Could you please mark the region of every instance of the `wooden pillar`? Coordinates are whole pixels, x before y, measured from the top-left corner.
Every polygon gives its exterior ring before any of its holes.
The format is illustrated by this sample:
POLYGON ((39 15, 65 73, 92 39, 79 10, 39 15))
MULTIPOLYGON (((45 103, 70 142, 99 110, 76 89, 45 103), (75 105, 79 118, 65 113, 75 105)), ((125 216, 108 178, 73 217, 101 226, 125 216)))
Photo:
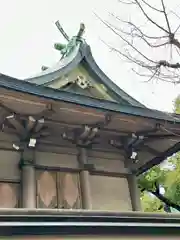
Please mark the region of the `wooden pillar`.
POLYGON ((36 208, 36 180, 35 176, 34 159, 34 150, 27 149, 26 148, 22 154, 21 161, 21 176, 22 196, 21 200, 22 198, 21 204, 22 202, 22 208, 36 208))
MULTIPOLYGON (((82 197, 82 205, 83 209, 90 209, 92 208, 91 199, 90 187, 89 176, 89 171, 87 170, 81 170, 80 175, 80 181, 82 197)), ((87 164, 87 150, 84 148, 79 148, 79 155, 78 159, 80 167, 80 168, 84 168, 84 165, 87 164)))
POLYGON ((132 207, 133 212, 134 211, 141 211, 141 207, 140 192, 138 188, 137 178, 134 174, 127 176, 128 182, 128 183, 130 195, 132 207))

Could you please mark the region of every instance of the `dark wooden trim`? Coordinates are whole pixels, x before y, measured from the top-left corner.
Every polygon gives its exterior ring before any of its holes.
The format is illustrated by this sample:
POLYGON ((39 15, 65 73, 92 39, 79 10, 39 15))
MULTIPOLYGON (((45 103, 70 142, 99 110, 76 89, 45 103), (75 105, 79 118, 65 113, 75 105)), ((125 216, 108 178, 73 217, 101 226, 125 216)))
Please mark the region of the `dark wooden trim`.
POLYGON ((131 173, 126 173, 128 174, 116 172, 109 172, 97 170, 93 170, 89 172, 91 173, 89 174, 94 175, 105 176, 110 177, 125 178, 127 178, 128 175, 131 175, 131 173))
MULTIPOLYGON (((45 123, 50 124, 56 125, 56 124, 60 126, 61 127, 77 128, 81 128, 82 126, 82 124, 78 123, 68 123, 61 121, 46 119, 45 117, 45 123)), ((102 128, 104 129, 100 129, 100 132, 108 134, 112 134, 112 133, 118 136, 119 135, 120 135, 124 134, 125 136, 131 133, 132 132, 125 131, 121 130, 123 131, 118 131, 117 129, 117 131, 106 128, 102 128)))
MULTIPOLYGON (((142 134, 149 134, 147 133, 151 134, 147 136, 149 137, 148 141, 151 141, 161 139, 173 138, 174 139, 179 139, 179 136, 173 134, 169 134, 165 132, 164 132, 161 134, 153 134, 156 130, 148 129, 145 131, 140 131, 139 135, 142 134)), ((68 123, 61 121, 53 120, 45 118, 45 123, 52 125, 59 125, 62 129, 62 127, 76 128, 81 128, 82 126, 82 124, 80 123, 68 123)), ((104 127, 105 128, 99 129, 99 132, 109 134, 111 135, 114 134, 114 136, 120 136, 127 137, 133 133, 132 131, 115 130, 104 127)), ((177 134, 179 133, 178 131, 177 134)), ((174 130, 173 132, 175 132, 174 130)), ((137 133, 138 135, 138 132, 137 133)))
MULTIPOLYGON (((8 148, 0 147, 0 152, 1 150, 4 151, 17 152, 22 152, 22 150, 17 150, 12 147, 13 148, 8 148)), ((11 143, 10 141, 9 143, 11 143)), ((13 145, 13 142, 12 143, 13 145)))
POLYGON ((156 165, 160 164, 160 163, 168 157, 169 157, 175 153, 178 153, 176 152, 180 151, 180 142, 177 143, 173 146, 171 147, 166 151, 153 158, 153 159, 144 164, 143 166, 139 167, 137 171, 136 170, 136 175, 139 175, 145 172, 149 169, 156 165))
MULTIPOLYGON (((72 149, 74 150, 74 147, 69 145, 57 144, 59 145, 46 143, 42 141, 38 143, 37 142, 36 151, 39 152, 44 152, 60 154, 67 154, 67 151, 63 150, 63 148, 72 149), (57 148, 55 149, 61 148, 61 150, 59 151, 48 151, 45 149, 43 149, 43 148, 48 145, 51 145, 53 149, 54 148, 57 148)), ((112 147, 107 149, 106 148, 102 148, 96 147, 94 144, 93 149, 90 148, 89 150, 88 148, 86 149, 91 151, 98 152, 113 154, 120 154, 118 155, 122 156, 120 155, 121 151, 117 149, 112 147)), ((77 153, 68 152, 68 155, 77 155, 77 153)), ((105 158, 103 157, 105 159, 111 159, 109 158, 105 158)), ((111 158, 112 159, 117 159, 115 158, 111 158)), ((90 156, 88 155, 88 157, 92 157, 90 156)))
POLYGON ((50 166, 40 165, 36 165, 34 166, 36 170, 42 170, 46 171, 45 170, 49 171, 62 172, 77 173, 78 173, 83 169, 77 168, 78 169, 72 168, 58 167, 50 166))
POLYGON ((11 179, 1 179, 0 177, 0 183, 7 183, 16 184, 20 184, 21 182, 21 180, 11 179))
MULTIPOLYGON (((84 170, 88 170, 87 169, 79 168, 69 168, 59 167, 55 167, 39 165, 35 165, 35 169, 38 170, 42 170, 55 171, 64 172, 75 173, 79 173, 84 170)), ((117 172, 113 172, 100 170, 92 169, 94 170, 89 170, 89 173, 92 175, 100 175, 104 176, 121 177, 126 177, 132 174, 127 168, 126 171, 122 172, 123 173, 117 172)))
POLYGON ((180 237, 180 214, 162 214, 128 213, 121 213, 97 211, 67 210, 57 210, 38 209, 34 210, 24 209, 6 209, 4 210, 0 209, 0 237, 6 236, 11 237, 20 236, 26 239, 29 237, 52 237, 54 236, 62 238, 63 236, 84 239, 89 237, 95 239, 100 236, 102 237, 107 236, 112 239, 116 236, 120 239, 126 237, 133 238, 143 237, 143 239, 147 237, 154 238, 163 237, 169 239, 174 236, 180 237))

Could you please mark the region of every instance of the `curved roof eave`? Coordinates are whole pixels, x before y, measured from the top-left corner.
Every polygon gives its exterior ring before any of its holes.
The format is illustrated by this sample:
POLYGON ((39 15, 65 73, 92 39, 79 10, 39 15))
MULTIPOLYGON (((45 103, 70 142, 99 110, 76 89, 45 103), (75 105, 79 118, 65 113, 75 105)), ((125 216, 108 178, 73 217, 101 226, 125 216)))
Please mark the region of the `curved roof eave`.
POLYGON ((120 88, 109 78, 107 76, 99 67, 93 57, 90 46, 88 45, 86 45, 85 53, 84 54, 86 63, 85 64, 89 71, 94 73, 105 85, 106 86, 114 92, 118 97, 123 99, 129 103, 129 104, 140 107, 146 108, 146 106, 145 106, 136 100, 132 97, 130 96, 124 91, 120 88))
POLYGON ((85 42, 84 42, 80 44, 79 44, 70 55, 59 61, 55 66, 44 71, 34 77, 29 78, 24 80, 29 82, 34 83, 37 85, 45 85, 57 79, 71 71, 83 60, 83 64, 87 70, 100 79, 108 89, 111 89, 117 98, 118 99, 122 99, 129 104, 134 106, 146 108, 145 106, 130 96, 115 84, 112 80, 108 78, 104 72, 100 69, 93 57, 90 46, 85 42))
POLYGON ((34 83, 38 85, 46 85, 46 84, 55 80, 66 74, 76 67, 81 61, 84 56, 81 50, 81 45, 80 43, 70 55, 61 60, 53 67, 41 72, 41 73, 33 77, 31 77, 23 80, 33 83, 34 83))
POLYGON ((57 101, 61 101, 69 103, 79 104, 79 105, 96 109, 107 111, 117 112, 118 113, 130 115, 143 117, 160 120, 167 121, 171 123, 180 123, 180 119, 178 116, 174 117, 174 115, 170 113, 170 114, 156 110, 129 105, 120 105, 119 103, 106 100, 92 98, 88 96, 78 95, 74 93, 67 92, 57 89, 53 89, 48 87, 35 85, 35 84, 17 79, 0 73, 0 88, 3 88, 18 92, 30 94, 39 97, 43 98, 57 101))

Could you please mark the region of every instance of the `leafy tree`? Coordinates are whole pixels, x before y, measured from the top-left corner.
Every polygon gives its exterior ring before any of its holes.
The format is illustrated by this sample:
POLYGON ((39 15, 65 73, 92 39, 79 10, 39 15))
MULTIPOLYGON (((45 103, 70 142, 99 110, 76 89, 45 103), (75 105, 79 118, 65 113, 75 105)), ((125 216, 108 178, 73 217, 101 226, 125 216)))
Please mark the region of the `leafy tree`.
POLYGON ((145 212, 163 212, 163 208, 162 203, 158 198, 154 197, 147 192, 145 192, 141 198, 142 203, 142 207, 145 212))
POLYGON ((172 168, 168 169, 162 169, 161 166, 155 166, 144 174, 139 177, 139 186, 141 190, 142 194, 142 197, 141 197, 143 205, 145 211, 159 211, 163 209, 164 204, 165 204, 174 208, 180 211, 180 177, 178 177, 180 168, 176 167, 172 172, 172 168), (165 193, 161 193, 161 189, 164 189, 165 193), (149 202, 150 207, 147 207, 147 202, 149 202), (146 204, 144 206, 144 202, 145 200, 146 204), (179 187, 179 192, 177 191, 178 189, 179 187), (147 201, 148 197, 150 199, 147 201))
MULTIPOLYGON (((169 167, 156 166, 151 169, 139 177, 138 182, 139 180, 139 186, 141 190, 141 196, 142 204, 144 211, 150 212, 154 212, 163 211, 164 204, 172 207, 180 211, 180 153, 178 153, 167 160, 166 159, 166 164, 169 167), (164 195, 161 191, 162 187, 164 190, 164 195)), ((174 109, 176 114, 180 113, 180 97, 177 97, 175 101, 175 105, 174 109)))
POLYGON ((165 194, 167 198, 172 200, 172 201, 180 206, 180 154, 176 154, 178 155, 172 160, 175 162, 175 169, 173 171, 169 171, 164 182, 164 186, 165 188, 166 194, 165 194))
POLYGON ((180 96, 179 96, 175 99, 174 106, 174 111, 176 114, 180 114, 180 96))

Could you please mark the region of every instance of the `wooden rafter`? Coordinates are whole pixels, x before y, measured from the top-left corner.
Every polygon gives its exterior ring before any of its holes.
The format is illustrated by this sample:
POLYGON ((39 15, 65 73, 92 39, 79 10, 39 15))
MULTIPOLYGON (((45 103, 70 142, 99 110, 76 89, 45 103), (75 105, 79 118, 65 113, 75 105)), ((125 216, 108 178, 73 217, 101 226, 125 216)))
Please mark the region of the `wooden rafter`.
POLYGON ((14 127, 19 135, 22 136, 25 134, 26 130, 22 124, 22 122, 17 118, 18 117, 14 114, 11 115, 6 117, 7 121, 14 127))
POLYGON ((30 116, 29 116, 26 122, 26 129, 28 132, 31 131, 34 127, 36 123, 36 119, 34 117, 30 116))
POLYGON ((143 173, 154 166, 159 164, 164 160, 169 157, 173 154, 179 151, 180 151, 180 142, 177 143, 173 146, 171 147, 167 150, 161 153, 149 161, 139 168, 136 172, 137 175, 139 175, 143 173))

